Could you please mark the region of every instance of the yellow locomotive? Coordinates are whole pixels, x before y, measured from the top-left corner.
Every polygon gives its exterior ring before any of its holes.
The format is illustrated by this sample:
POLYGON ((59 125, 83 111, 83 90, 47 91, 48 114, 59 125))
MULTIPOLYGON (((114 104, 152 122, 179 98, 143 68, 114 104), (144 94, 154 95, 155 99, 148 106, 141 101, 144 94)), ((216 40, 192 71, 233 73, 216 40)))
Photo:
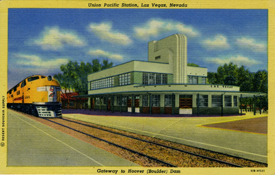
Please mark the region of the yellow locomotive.
POLYGON ((59 84, 52 76, 34 75, 29 77, 28 77, 23 80, 7 92, 7 102, 8 108, 10 108, 24 112, 33 115, 40 117, 62 117, 61 102, 61 89, 59 84))

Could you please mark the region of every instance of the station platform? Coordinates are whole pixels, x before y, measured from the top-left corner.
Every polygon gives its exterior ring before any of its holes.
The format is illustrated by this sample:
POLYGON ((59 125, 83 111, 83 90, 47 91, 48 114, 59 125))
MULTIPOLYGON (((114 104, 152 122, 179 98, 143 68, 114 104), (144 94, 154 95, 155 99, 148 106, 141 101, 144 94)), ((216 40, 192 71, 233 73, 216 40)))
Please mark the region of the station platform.
MULTIPOLYGON (((267 120, 267 114, 259 114, 255 115, 251 112, 244 115, 228 116, 219 117, 217 116, 190 117, 186 116, 185 117, 181 116, 165 116, 157 117, 157 115, 139 116, 125 116, 127 115, 116 116, 110 112, 102 112, 101 115, 85 114, 85 109, 82 114, 81 110, 77 110, 71 114, 67 113, 62 115, 65 117, 81 120, 106 126, 124 130, 140 134, 158 138, 197 147, 222 153, 255 161, 263 163, 267 163, 267 133, 248 132, 240 130, 227 129, 211 126, 211 124, 215 124, 238 121, 243 121, 239 123, 245 124, 247 119, 260 118, 264 121, 267 120)), ((248 122, 247 125, 252 124, 248 122)), ((265 123, 263 126, 267 127, 265 123)))
POLYGON ((78 166, 86 167, 87 166, 140 166, 129 161, 82 141, 63 133, 43 124, 26 117, 21 114, 11 110, 8 110, 8 137, 7 160, 7 166, 55 166, 59 167, 78 166))

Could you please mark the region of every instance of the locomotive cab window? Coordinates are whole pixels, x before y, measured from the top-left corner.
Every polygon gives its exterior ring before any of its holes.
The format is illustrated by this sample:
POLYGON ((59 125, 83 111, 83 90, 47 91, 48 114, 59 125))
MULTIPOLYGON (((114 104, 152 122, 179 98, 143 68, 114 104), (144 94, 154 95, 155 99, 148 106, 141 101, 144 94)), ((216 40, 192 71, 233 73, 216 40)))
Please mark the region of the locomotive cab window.
POLYGON ((47 77, 45 76, 41 76, 42 79, 47 77))
POLYGON ((24 80, 21 84, 21 88, 25 86, 26 85, 26 81, 24 80))
POLYGON ((17 91, 17 87, 20 85, 16 85, 14 88, 14 92, 16 92, 17 91))
POLYGON ((39 79, 39 76, 34 76, 36 77, 32 77, 28 78, 28 82, 29 82, 39 79))
POLYGON ((51 81, 52 80, 52 76, 48 76, 48 81, 51 81))

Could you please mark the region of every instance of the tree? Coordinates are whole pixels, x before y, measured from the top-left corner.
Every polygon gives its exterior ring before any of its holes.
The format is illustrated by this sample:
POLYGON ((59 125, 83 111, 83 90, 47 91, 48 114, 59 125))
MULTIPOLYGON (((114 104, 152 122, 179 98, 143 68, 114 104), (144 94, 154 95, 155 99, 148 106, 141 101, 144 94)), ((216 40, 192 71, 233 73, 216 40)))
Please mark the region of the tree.
POLYGON ((230 75, 228 76, 224 79, 224 84, 227 85, 236 85, 236 78, 234 76, 230 75))
POLYGON ((187 63, 187 66, 199 67, 200 66, 194 63, 187 63))
POLYGON ((65 81, 67 85, 68 86, 64 88, 66 89, 73 90, 75 90, 76 85, 78 82, 78 64, 79 63, 70 61, 65 65, 61 65, 60 68, 63 73, 63 81, 65 81))
POLYGON ((242 66, 238 68, 238 66, 232 63, 228 63, 230 64, 224 64, 223 66, 219 66, 217 69, 217 73, 213 72, 208 72, 208 83, 213 84, 215 84, 236 85, 240 87, 240 91, 247 91, 262 92, 267 93, 267 71, 263 70, 255 73, 251 72, 243 66, 242 66))
POLYGON ((78 64, 77 70, 77 74, 78 74, 76 81, 77 79, 75 86, 75 90, 81 94, 87 94, 88 91, 87 90, 88 85, 87 78, 88 74, 92 73, 92 65, 90 63, 86 63, 86 65, 82 60, 79 66, 78 64))
POLYGON ((108 60, 103 60, 103 63, 101 68, 102 70, 105 69, 109 68, 113 66, 113 64, 111 61, 110 64, 108 60))
POLYGON ((253 79, 253 91, 258 92, 262 92, 267 93, 268 89, 267 86, 268 80, 268 76, 267 71, 263 70, 260 70, 256 72, 253 79))
POLYGON ((217 81, 217 73, 213 72, 208 72, 207 75, 207 79, 209 84, 218 84, 217 81))
POLYGON ((92 62, 92 72, 96 72, 101 70, 102 66, 99 61, 98 59, 93 59, 92 62))
POLYGON ((244 66, 241 66, 238 70, 237 85, 240 86, 240 90, 243 91, 252 91, 253 83, 252 85, 252 80, 254 75, 247 70, 249 69, 245 69, 244 66))
POLYGON ((101 65, 98 59, 92 59, 92 64, 90 63, 86 63, 82 61, 81 61, 79 65, 76 61, 74 62, 70 61, 66 64, 65 65, 61 65, 60 68, 63 73, 64 74, 58 74, 54 75, 54 77, 60 84, 62 88, 76 91, 77 92, 82 95, 83 94, 87 94, 88 92, 88 85, 87 78, 88 74, 102 70, 107 68, 112 67, 113 63, 108 61, 109 60, 103 60, 103 62, 101 65))
MULTIPOLYGON (((228 64, 224 64, 223 66, 219 66, 217 69, 217 73, 213 72, 208 72, 208 82, 211 84, 217 84, 236 85, 240 87, 240 91, 257 92, 269 93, 268 92, 268 74, 266 70, 262 70, 255 72, 257 73, 251 72, 243 66, 242 66, 238 68, 238 66, 233 64, 234 63, 230 63, 228 64)), ((256 101, 257 107, 261 107, 265 110, 269 109, 268 108, 268 99, 267 95, 262 97, 256 99, 256 101)), ((252 106, 253 102, 254 104, 253 98, 244 98, 241 100, 243 104, 239 104, 241 105, 246 104, 252 106)), ((247 105, 243 107, 247 108, 247 105)), ((252 108, 250 108, 251 112, 252 108)))
POLYGON ((59 83, 62 89, 65 89, 65 93, 66 91, 66 90, 70 89, 69 85, 70 87, 69 81, 66 81, 66 76, 65 78, 64 74, 59 73, 55 75, 54 76, 54 77, 59 83))
POLYGON ((237 82, 238 73, 238 69, 237 65, 235 65, 231 62, 228 64, 224 64, 224 66, 219 66, 217 70, 217 84, 226 84, 225 81, 226 77, 231 77, 231 79, 234 78, 237 82))

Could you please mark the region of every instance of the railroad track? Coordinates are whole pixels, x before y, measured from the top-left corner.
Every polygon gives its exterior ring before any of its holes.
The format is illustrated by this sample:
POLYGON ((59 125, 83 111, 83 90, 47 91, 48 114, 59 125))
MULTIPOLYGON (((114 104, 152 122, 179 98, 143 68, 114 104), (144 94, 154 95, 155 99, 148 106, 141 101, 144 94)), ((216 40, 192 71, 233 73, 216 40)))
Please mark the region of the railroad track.
POLYGON ((238 167, 242 167, 242 165, 237 164, 225 161, 211 157, 203 155, 188 151, 163 144, 154 142, 146 139, 140 138, 130 135, 115 131, 112 129, 106 129, 106 127, 97 126, 80 121, 71 120, 69 119, 62 118, 58 119, 44 119, 58 125, 79 133, 83 134, 91 138, 96 139, 100 141, 132 153, 133 154, 143 157, 144 160, 150 162, 152 161, 157 163, 158 166, 173 167, 182 167, 184 163, 183 156, 181 155, 189 155, 194 162, 197 159, 201 159, 199 160, 210 164, 214 162, 215 166, 238 167), (173 155, 172 158, 166 158, 164 152, 168 153, 173 155), (136 147, 136 143, 138 145, 143 145, 138 150, 131 147, 136 147), (145 148, 150 148, 151 152, 146 151, 145 148), (162 150, 159 152, 154 152, 155 149, 162 150), (167 159, 169 160, 162 160, 167 159))
MULTIPOLYGON (((80 133, 86 135, 90 137, 98 140, 101 141, 105 142, 109 144, 117 147, 131 152, 135 154, 137 154, 141 156, 143 156, 147 158, 163 164, 168 166, 169 167, 176 167, 176 166, 172 164, 158 159, 144 154, 140 152, 136 151, 132 149, 127 148, 123 146, 117 144, 106 140, 95 136, 87 133, 85 132, 83 132, 77 129, 75 129, 66 125, 56 122, 50 119, 45 118, 45 120, 47 120, 54 123, 67 128, 80 133)), ((79 122, 75 122, 73 123, 77 123, 79 122)), ((69 122, 74 122, 72 121, 71 121, 69 122)), ((68 119, 67 121, 69 121, 68 119)))

